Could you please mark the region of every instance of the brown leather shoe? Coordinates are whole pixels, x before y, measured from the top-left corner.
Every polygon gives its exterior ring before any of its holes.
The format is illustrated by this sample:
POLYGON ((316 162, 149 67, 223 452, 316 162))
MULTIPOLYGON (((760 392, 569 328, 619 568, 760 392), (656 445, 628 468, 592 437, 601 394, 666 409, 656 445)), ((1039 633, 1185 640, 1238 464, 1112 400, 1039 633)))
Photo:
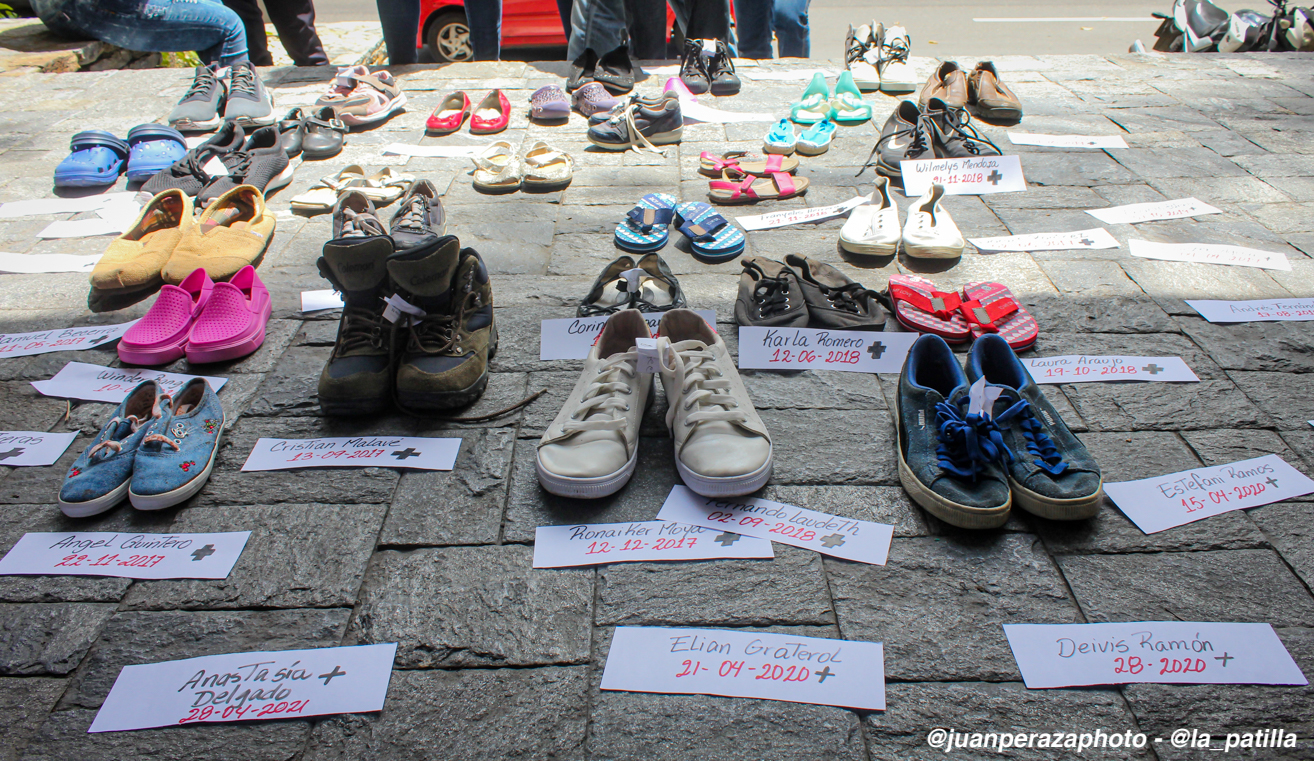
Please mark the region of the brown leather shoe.
POLYGON ((974 114, 983 119, 994 122, 1015 123, 1022 119, 1022 107, 1018 98, 999 78, 998 72, 992 62, 979 62, 968 80, 969 106, 974 114))
POLYGON ((940 98, 949 108, 964 108, 968 100, 968 81, 966 73, 955 62, 945 61, 932 74, 922 89, 919 98, 919 107, 924 109, 932 98, 940 98))

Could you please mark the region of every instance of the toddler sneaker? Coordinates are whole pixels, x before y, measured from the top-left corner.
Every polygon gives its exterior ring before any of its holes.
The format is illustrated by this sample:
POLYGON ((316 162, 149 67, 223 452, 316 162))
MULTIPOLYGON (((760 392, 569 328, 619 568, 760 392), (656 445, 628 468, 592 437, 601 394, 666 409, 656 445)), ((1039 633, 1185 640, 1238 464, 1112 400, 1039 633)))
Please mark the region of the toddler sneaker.
POLYGON ((340 69, 329 91, 316 101, 315 107, 329 106, 343 123, 349 126, 369 124, 384 120, 403 108, 408 101, 405 94, 388 71, 380 69, 372 74, 364 64, 340 69))
POLYGON ((105 253, 97 262, 90 276, 91 287, 101 291, 130 292, 151 288, 160 283, 162 270, 183 236, 195 223, 192 199, 181 189, 163 191, 145 205, 133 226, 110 243, 105 253))
POLYGON ((741 261, 743 269, 740 276, 738 294, 734 311, 737 323, 742 326, 769 327, 806 327, 809 320, 808 308, 801 285, 795 272, 787 266, 777 261, 759 257, 747 257, 741 261))
POLYGON ((159 510, 178 505, 196 494, 205 484, 211 473, 225 422, 225 418, 219 399, 204 378, 193 378, 173 398, 171 414, 140 440, 128 491, 132 505, 139 510, 159 510))
POLYGON ((192 363, 218 362, 236 359, 254 353, 263 343, 272 309, 271 296, 252 266, 245 266, 228 281, 215 284, 211 295, 196 321, 185 349, 188 361, 192 363))
POLYGON ((790 254, 785 257, 786 263, 797 275, 808 310, 811 324, 819 328, 863 330, 882 330, 888 314, 878 302, 876 293, 849 278, 833 266, 807 257, 790 254))
POLYGON ((162 287, 156 300, 144 317, 125 332, 117 347, 119 358, 126 363, 138 365, 161 365, 170 363, 183 357, 194 326, 209 302, 215 285, 203 269, 196 269, 177 286, 167 284, 162 287))
POLYGON ((138 449, 146 437, 163 429, 170 416, 170 398, 155 381, 145 381, 131 391, 86 450, 74 461, 58 493, 58 503, 64 515, 77 518, 97 515, 114 507, 128 495, 138 449))

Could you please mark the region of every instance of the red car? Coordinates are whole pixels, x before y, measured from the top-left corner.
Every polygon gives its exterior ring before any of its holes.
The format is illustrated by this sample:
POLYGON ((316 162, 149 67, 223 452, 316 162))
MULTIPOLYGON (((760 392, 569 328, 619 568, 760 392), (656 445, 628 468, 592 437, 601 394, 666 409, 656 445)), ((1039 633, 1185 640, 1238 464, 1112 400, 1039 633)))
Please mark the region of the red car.
MULTIPOLYGON (((471 60, 473 53, 462 0, 421 0, 421 22, 417 44, 425 47, 436 62, 471 60)), ((555 0, 503 0, 502 37, 502 48, 566 46, 567 42, 555 0)))

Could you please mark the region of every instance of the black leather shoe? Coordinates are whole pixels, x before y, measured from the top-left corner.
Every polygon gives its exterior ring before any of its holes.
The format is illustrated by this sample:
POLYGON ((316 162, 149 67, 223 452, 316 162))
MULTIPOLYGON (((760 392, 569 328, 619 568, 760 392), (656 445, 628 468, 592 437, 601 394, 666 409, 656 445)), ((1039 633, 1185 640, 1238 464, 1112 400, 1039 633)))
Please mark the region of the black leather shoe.
POLYGON ((577 89, 590 82, 596 81, 595 74, 598 59, 595 51, 588 47, 583 54, 572 63, 571 73, 567 79, 566 90, 572 93, 577 89))
POLYGON ((740 78, 736 75, 734 65, 728 47, 724 41, 717 40, 715 54, 708 63, 708 74, 710 82, 710 92, 714 95, 720 96, 737 94, 741 88, 740 78))
POLYGON ((632 62, 629 57, 627 45, 622 45, 616 49, 606 54, 599 59, 594 71, 594 79, 603 84, 611 94, 619 95, 632 91, 635 83, 635 74, 632 62))
POLYGON ((322 159, 334 156, 342 151, 348 127, 339 119, 331 106, 326 106, 313 111, 304 118, 303 125, 304 134, 301 145, 306 159, 322 159))
POLYGON ((278 122, 278 130, 280 137, 280 143, 289 159, 301 154, 304 134, 304 110, 299 107, 289 111, 285 117, 278 122))

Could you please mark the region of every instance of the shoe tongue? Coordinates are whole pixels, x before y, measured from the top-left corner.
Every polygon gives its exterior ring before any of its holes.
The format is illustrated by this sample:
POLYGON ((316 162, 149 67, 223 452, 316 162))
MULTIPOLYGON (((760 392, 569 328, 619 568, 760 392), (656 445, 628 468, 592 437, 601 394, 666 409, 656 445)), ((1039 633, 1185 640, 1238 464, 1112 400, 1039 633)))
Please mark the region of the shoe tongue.
POLYGON ((445 305, 459 261, 460 245, 456 237, 451 237, 431 253, 412 259, 397 259, 388 261, 387 270, 397 285, 408 294, 415 297, 413 303, 427 310, 445 305))
POLYGON ((328 249, 324 253, 321 260, 329 270, 335 285, 347 292, 360 291, 371 291, 382 286, 388 275, 386 252, 382 253, 376 248, 367 246, 345 246, 328 249))

